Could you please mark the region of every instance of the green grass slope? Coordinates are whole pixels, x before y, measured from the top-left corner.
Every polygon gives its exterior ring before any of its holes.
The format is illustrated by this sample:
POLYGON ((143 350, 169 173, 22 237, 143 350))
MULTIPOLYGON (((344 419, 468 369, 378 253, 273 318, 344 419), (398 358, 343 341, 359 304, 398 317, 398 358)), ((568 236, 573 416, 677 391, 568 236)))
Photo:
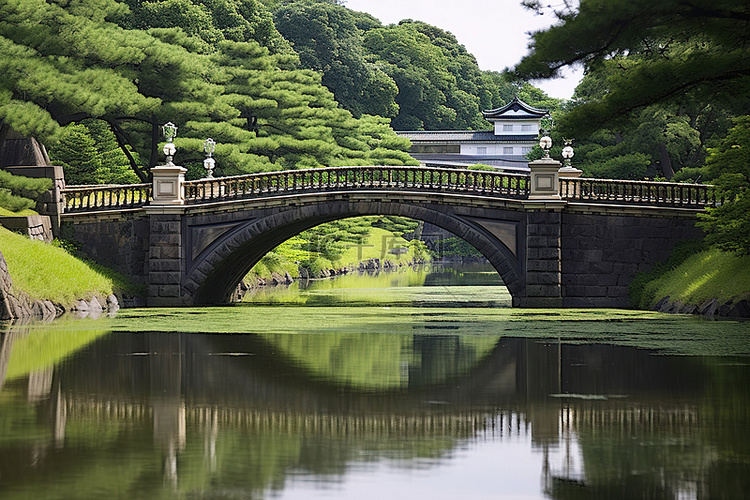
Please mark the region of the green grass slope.
POLYGON ((140 292, 137 286, 132 285, 122 276, 108 269, 78 259, 62 248, 29 239, 0 227, 0 249, 8 265, 9 272, 13 280, 14 292, 22 291, 26 293, 34 300, 47 299, 59 304, 69 305, 80 299, 89 299, 94 296, 106 296, 115 291, 120 291, 136 294, 140 292))
POLYGON ((685 257, 677 264, 647 275, 643 275, 636 279, 631 287, 631 296, 636 307, 651 308, 663 297, 669 296, 671 302, 679 301, 685 304, 699 305, 707 300, 717 298, 719 303, 724 303, 731 299, 739 300, 750 299, 750 256, 742 256, 712 248, 685 257))

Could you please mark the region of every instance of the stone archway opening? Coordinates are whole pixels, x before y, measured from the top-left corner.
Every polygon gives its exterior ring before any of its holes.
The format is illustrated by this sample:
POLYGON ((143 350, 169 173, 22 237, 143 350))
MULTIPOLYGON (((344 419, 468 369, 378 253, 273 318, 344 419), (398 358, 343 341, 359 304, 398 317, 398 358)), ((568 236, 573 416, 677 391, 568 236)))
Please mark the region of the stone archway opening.
POLYGON ((463 307, 490 306, 510 307, 512 300, 499 274, 479 251, 458 236, 431 224, 396 216, 369 216, 341 219, 315 227, 291 238, 269 252, 245 275, 236 298, 246 302, 264 304, 288 301, 310 305, 322 305, 337 301, 345 304, 453 306, 461 303, 463 307), (337 278, 333 286, 328 278, 337 278))
POLYGON ((443 230, 468 243, 491 264, 500 276, 512 297, 521 296, 524 285, 521 269, 522 259, 491 231, 469 219, 446 213, 428 207, 409 204, 376 202, 364 205, 345 203, 317 205, 313 211, 291 206, 288 210, 275 210, 271 213, 253 219, 222 236, 201 259, 193 264, 183 288, 187 303, 196 305, 229 303, 237 285, 251 268, 269 252, 285 241, 307 230, 325 223, 360 216, 377 216, 388 215, 406 217, 413 220, 421 221, 443 230), (300 217, 306 211, 309 215, 300 217))

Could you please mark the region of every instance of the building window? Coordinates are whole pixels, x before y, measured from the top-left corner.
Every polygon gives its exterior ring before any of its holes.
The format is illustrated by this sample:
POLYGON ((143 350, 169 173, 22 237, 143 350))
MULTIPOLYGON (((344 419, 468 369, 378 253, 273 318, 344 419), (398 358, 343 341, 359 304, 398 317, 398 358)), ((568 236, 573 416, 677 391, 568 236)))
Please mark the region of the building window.
POLYGON ((513 125, 511 124, 504 124, 503 127, 503 131, 506 132, 513 131, 513 125))
POLYGON ((487 147, 477 147, 477 154, 482 155, 488 154, 487 153, 487 147))
POLYGON ((523 155, 529 154, 532 150, 532 148, 530 147, 522 147, 522 154, 525 154, 523 155))
POLYGON ((503 147, 503 154, 506 155, 512 155, 513 153, 513 147, 503 147))
POLYGON ((524 131, 532 131, 533 129, 533 125, 531 124, 522 124, 521 126, 521 130, 524 131))

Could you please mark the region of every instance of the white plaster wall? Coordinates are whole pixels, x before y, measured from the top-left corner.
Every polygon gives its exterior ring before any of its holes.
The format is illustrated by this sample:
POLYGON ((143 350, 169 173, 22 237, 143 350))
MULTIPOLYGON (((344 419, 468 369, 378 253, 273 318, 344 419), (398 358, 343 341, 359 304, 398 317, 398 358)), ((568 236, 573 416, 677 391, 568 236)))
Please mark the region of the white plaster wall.
POLYGON ((495 135, 512 135, 531 134, 538 135, 539 131, 539 120, 499 120, 494 122, 495 129, 494 130, 495 135), (511 126, 512 130, 507 131, 503 129, 506 125, 511 126), (523 124, 527 126, 528 130, 524 130, 523 124))
POLYGON ((510 154, 515 155, 525 155, 529 151, 525 151, 524 148, 532 148, 533 144, 523 143, 508 143, 490 144, 485 143, 485 144, 461 144, 460 154, 473 155, 487 154, 488 155, 506 155, 510 154), (513 153, 506 153, 504 150, 505 147, 513 147, 513 153), (482 153, 477 148, 486 148, 486 152, 482 153))

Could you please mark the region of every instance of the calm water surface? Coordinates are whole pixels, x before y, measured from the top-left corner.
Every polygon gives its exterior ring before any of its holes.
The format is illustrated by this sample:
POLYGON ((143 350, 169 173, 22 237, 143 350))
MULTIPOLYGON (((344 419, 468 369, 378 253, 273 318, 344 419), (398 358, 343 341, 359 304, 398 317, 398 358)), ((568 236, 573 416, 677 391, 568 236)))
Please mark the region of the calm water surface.
POLYGON ((510 298, 492 273, 481 270, 457 272, 435 269, 337 280, 255 294, 243 305, 229 308, 126 310, 111 318, 9 328, 2 334, 0 360, 0 499, 31 498, 472 499, 673 499, 746 498, 750 489, 750 324, 618 310, 518 310, 508 308, 510 298))

